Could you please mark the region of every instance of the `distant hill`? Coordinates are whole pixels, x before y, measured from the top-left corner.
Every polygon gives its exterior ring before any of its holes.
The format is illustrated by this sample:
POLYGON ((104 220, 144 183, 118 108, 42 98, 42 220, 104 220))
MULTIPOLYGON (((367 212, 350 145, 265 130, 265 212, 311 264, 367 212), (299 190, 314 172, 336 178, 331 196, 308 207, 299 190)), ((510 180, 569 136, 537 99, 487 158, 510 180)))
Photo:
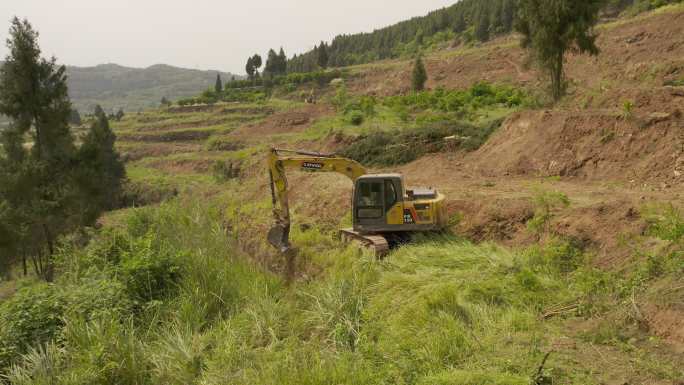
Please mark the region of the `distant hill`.
POLYGON ((115 64, 105 64, 92 67, 67 66, 69 91, 74 106, 82 113, 90 113, 96 104, 100 104, 106 111, 122 108, 126 111, 133 111, 158 106, 162 97, 172 100, 196 95, 209 87, 214 87, 217 72, 221 74, 223 81, 230 80, 233 74, 216 71, 207 71, 181 68, 160 64, 141 69, 126 67, 115 64))

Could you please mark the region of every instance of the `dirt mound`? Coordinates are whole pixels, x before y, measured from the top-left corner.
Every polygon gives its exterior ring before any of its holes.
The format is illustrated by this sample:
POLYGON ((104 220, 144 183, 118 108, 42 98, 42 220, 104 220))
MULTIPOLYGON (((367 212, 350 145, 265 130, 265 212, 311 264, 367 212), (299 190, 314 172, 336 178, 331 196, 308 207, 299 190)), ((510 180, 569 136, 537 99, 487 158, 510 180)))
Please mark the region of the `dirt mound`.
POLYGON ((329 106, 321 104, 312 104, 295 110, 283 112, 269 116, 264 121, 254 124, 246 125, 233 132, 230 136, 237 136, 244 137, 270 135, 304 131, 318 118, 328 115, 334 114, 334 110, 329 106))
POLYGON ((644 115, 638 118, 625 118, 612 113, 598 111, 578 113, 565 111, 535 111, 516 114, 507 120, 502 127, 482 148, 466 157, 464 162, 479 174, 490 177, 515 175, 538 176, 569 176, 590 179, 626 180, 631 182, 658 181, 666 185, 683 182, 680 167, 684 153, 684 121, 680 111, 670 107, 664 113, 644 115))

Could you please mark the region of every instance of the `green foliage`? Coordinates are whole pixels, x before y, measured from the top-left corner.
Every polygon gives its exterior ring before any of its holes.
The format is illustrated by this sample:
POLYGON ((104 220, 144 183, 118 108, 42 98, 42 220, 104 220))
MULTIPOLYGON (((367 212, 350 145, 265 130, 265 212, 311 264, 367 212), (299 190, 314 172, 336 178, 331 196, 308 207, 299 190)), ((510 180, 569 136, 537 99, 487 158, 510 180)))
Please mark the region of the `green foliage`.
POLYGON ((219 182, 223 182, 240 177, 241 173, 241 167, 239 163, 233 161, 217 160, 212 167, 212 173, 215 179, 219 182))
POLYGON ((146 235, 145 237, 132 241, 128 249, 123 251, 121 257, 121 279, 124 283, 132 298, 140 304, 144 304, 152 301, 165 299, 175 293, 181 272, 180 257, 177 252, 170 250, 167 246, 156 244, 152 235, 146 235))
MULTIPOLYGON (((434 11, 423 17, 418 17, 367 33, 336 36, 326 48, 328 58, 328 66, 339 67, 404 56, 413 56, 422 49, 427 49, 442 43, 453 40, 455 35, 466 35, 469 30, 477 29, 477 37, 483 41, 489 39, 490 35, 511 32, 516 8, 516 0, 462 0, 448 7, 434 11)), ((320 49, 318 47, 301 55, 293 57, 288 63, 288 70, 306 72, 315 70, 320 49)))
POLYGON ((514 376, 502 374, 497 374, 485 372, 480 372, 457 370, 452 370, 424 378, 417 384, 422 385, 530 385, 530 379, 523 376, 514 376))
POLYGON ((115 147, 116 136, 110 128, 108 120, 101 108, 97 108, 95 118, 84 138, 76 156, 81 167, 76 170, 76 179, 81 187, 82 224, 91 225, 104 210, 113 209, 118 207, 122 191, 122 184, 125 177, 125 171, 124 166, 115 147))
POLYGON ((574 271, 584 264, 584 254, 581 246, 576 241, 556 238, 552 238, 542 246, 534 246, 527 251, 527 256, 532 267, 538 269, 549 269, 553 272, 566 274, 574 271))
POLYGON ((39 345, 49 341, 56 335, 62 325, 61 315, 64 313, 65 303, 57 288, 49 284, 38 284, 18 290, 12 298, 3 302, 0 306, 0 373, 3 368, 7 368, 18 355, 25 352, 28 344, 39 345))
POLYGON ((554 215, 557 211, 570 205, 570 201, 566 194, 556 191, 550 191, 542 189, 538 189, 534 197, 535 211, 534 217, 528 221, 527 226, 529 230, 540 236, 545 233, 548 233, 550 222, 554 215))
POLYGON ((486 140, 500 125, 502 121, 501 120, 480 126, 454 121, 431 123, 413 129, 391 132, 375 132, 360 137, 341 151, 342 155, 368 165, 388 166, 407 163, 417 159, 425 154, 444 151, 448 148, 454 149, 458 148, 471 151, 480 147, 486 140), (455 137, 461 138, 455 148, 444 138, 455 137))
POLYGON ((622 115, 623 119, 631 119, 633 116, 634 103, 633 102, 628 100, 629 101, 624 101, 622 107, 622 115))
POLYGON ((274 77, 278 75, 284 75, 287 71, 287 60, 286 56, 282 47, 281 46, 279 53, 276 53, 273 49, 269 50, 264 70, 264 75, 269 77, 274 77))
POLYGON ((503 85, 495 85, 484 82, 478 82, 467 90, 449 90, 439 89, 432 91, 415 92, 407 95, 384 98, 383 104, 392 107, 402 106, 416 110, 427 110, 460 113, 466 114, 489 106, 502 105, 508 107, 532 106, 536 104, 535 99, 524 91, 515 87, 503 85))
POLYGON ((426 81, 427 81, 428 77, 421 55, 418 55, 414 62, 413 66, 412 75, 412 87, 413 91, 421 91, 424 89, 426 81))
POLYGON ((356 126, 358 126, 362 124, 364 120, 364 116, 362 112, 357 110, 353 110, 348 113, 348 118, 350 123, 356 126))
POLYGON ((11 211, 18 237, 14 241, 22 247, 28 255, 40 260, 36 265, 36 273, 48 280, 52 278, 53 271, 51 259, 57 237, 73 229, 78 223, 77 187, 71 180, 75 147, 68 123, 72 110, 67 92, 65 66, 57 66, 55 59, 48 60, 41 58, 37 40, 38 34, 27 21, 14 18, 10 30, 10 37, 7 41, 9 53, 0 71, 0 113, 10 118, 13 124, 0 133, 3 151, 0 155, 0 173, 3 177, 3 182, 0 186, 0 202, 6 202, 6 208, 11 211), (25 145, 27 136, 32 136, 33 144, 29 150, 25 145))
POLYGON ((317 52, 317 63, 320 67, 324 69, 326 68, 328 64, 329 58, 327 51, 328 50, 327 46, 325 42, 321 42, 321 44, 316 48, 315 49, 317 52))
POLYGON ((345 111, 349 102, 350 98, 347 92, 346 85, 342 83, 337 89, 335 96, 331 100, 331 102, 338 112, 345 111))
POLYGON ((215 84, 214 89, 217 94, 221 94, 223 91, 223 83, 220 74, 217 74, 216 80, 215 84))
POLYGON ((644 215, 649 223, 649 234, 656 237, 673 242, 679 242, 684 240, 684 214, 672 204, 669 204, 664 206, 660 205, 650 206, 645 209, 644 215))
POLYGON ((516 30, 523 35, 521 45, 530 50, 530 55, 548 75, 551 82, 551 89, 554 100, 558 101, 564 94, 566 87, 564 68, 565 55, 566 51, 576 47, 579 53, 588 53, 592 55, 597 55, 599 50, 595 43, 597 36, 593 29, 599 18, 599 12, 604 4, 604 0, 564 0, 542 5, 536 0, 522 0, 518 3, 519 11, 519 16, 516 30))
POLYGON ((337 69, 328 71, 320 70, 314 70, 310 72, 293 72, 286 74, 274 74, 266 78, 257 78, 252 81, 247 80, 233 81, 225 84, 225 89, 237 89, 255 87, 267 87, 282 86, 290 84, 299 85, 312 83, 319 86, 324 86, 330 83, 334 79, 346 77, 346 72, 337 69))

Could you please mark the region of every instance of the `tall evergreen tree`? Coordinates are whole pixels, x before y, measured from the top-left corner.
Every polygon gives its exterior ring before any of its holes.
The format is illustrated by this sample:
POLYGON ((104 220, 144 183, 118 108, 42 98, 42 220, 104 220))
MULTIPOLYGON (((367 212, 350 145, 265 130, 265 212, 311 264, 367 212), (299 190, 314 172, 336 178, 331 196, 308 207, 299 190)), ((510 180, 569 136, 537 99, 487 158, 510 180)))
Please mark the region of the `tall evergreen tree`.
POLYGON ((482 5, 479 11, 477 22, 475 29, 475 36, 479 41, 485 42, 489 40, 490 34, 489 36, 490 19, 489 12, 486 5, 482 5))
POLYGON ((414 62, 412 73, 412 89, 415 91, 419 91, 423 90, 428 77, 427 76, 427 72, 423 63, 422 56, 418 54, 414 62))
POLYGON ((279 62, 278 54, 272 49, 270 49, 267 58, 264 70, 264 74, 270 76, 275 76, 279 71, 279 65, 278 60, 279 62))
POLYGON ((77 211, 74 198, 76 191, 71 176, 75 146, 68 124, 72 109, 67 92, 65 67, 57 65, 55 59, 43 59, 37 42, 38 34, 27 21, 13 18, 7 42, 9 53, 0 71, 0 112, 10 118, 12 123, 9 128, 3 131, 1 137, 4 153, 0 155, 0 167, 3 180, 0 184, 0 200, 5 206, 5 215, 13 220, 11 226, 16 232, 18 242, 27 254, 31 256, 36 273, 47 280, 52 278, 53 266, 52 259, 57 238, 74 227, 77 211), (27 134, 33 143, 29 149, 23 144, 27 134))
POLYGON ((260 55, 256 54, 252 57, 252 63, 254 67, 256 74, 258 74, 261 67, 263 63, 262 62, 262 58, 260 55))
POLYGON ((217 75, 215 83, 215 91, 217 94, 221 94, 223 91, 223 85, 221 77, 219 73, 217 73, 217 75))
POLYGON ((598 20, 599 12, 604 2, 603 0, 555 0, 550 2, 542 0, 519 0, 519 16, 516 28, 522 35, 521 45, 529 50, 532 57, 550 78, 552 97, 557 101, 563 96, 565 89, 564 61, 566 50, 574 49, 581 53, 598 54, 599 50, 595 43, 597 36, 593 28, 598 20))
POLYGON ((254 78, 255 71, 256 71, 252 56, 251 58, 248 58, 245 69, 249 79, 251 79, 250 80, 254 78))
POLYGON ((321 42, 320 46, 318 48, 317 57, 317 61, 319 66, 324 69, 327 68, 329 58, 326 45, 325 42, 321 42))
POLYGON ((122 189, 122 182, 125 176, 124 166, 115 147, 116 136, 111 129, 107 117, 102 108, 98 105, 95 110, 95 120, 91 125, 77 153, 77 159, 80 166, 77 168, 76 177, 77 183, 80 187, 81 202, 80 221, 81 225, 88 225, 92 223, 98 218, 102 211, 117 208, 122 189))
POLYGON ((277 59, 277 73, 280 74, 285 74, 287 71, 287 57, 285 53, 283 48, 281 46, 277 59))

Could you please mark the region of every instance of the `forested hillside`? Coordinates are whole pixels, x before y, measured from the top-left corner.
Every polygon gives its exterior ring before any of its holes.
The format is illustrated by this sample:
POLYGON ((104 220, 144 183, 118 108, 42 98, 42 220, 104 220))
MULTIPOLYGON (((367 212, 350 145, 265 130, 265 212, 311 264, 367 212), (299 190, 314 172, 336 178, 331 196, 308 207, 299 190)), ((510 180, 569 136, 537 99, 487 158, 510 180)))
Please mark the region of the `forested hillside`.
POLYGON ((105 64, 92 67, 75 67, 71 66, 67 68, 69 92, 75 108, 82 112, 92 112, 96 104, 101 105, 105 111, 114 111, 122 108, 126 111, 136 111, 140 109, 158 107, 163 96, 172 100, 194 95, 214 85, 218 72, 224 80, 230 80, 234 75, 222 72, 187 69, 161 64, 142 69, 126 67, 114 64, 105 64))
MULTIPOLYGON (((368 33, 346 34, 335 37, 331 43, 321 43, 312 50, 301 55, 295 55, 288 63, 288 72, 307 72, 315 69, 319 64, 319 51, 323 45, 326 52, 328 66, 335 67, 367 63, 379 60, 413 55, 422 49, 428 49, 450 44, 455 45, 477 41, 486 41, 495 36, 512 31, 517 10, 517 0, 462 0, 449 7, 434 11, 423 17, 417 17, 368 33)), ((664 4, 678 2, 682 0, 607 0, 605 14, 609 16, 614 16, 625 10, 638 12, 654 8, 664 4)))

